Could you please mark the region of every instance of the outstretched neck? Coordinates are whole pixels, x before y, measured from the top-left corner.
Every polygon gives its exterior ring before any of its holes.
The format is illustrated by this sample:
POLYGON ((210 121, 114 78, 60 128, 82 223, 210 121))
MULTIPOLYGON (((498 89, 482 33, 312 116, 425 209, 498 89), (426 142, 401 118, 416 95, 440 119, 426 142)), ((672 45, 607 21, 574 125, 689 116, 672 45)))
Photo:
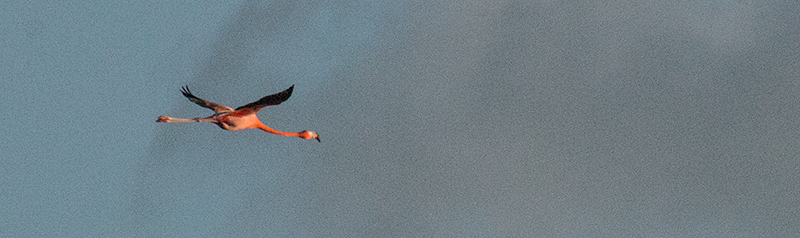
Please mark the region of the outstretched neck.
POLYGON ((298 132, 282 131, 271 128, 262 123, 258 123, 257 126, 260 129, 266 132, 267 132, 279 135, 288 136, 298 136, 299 138, 300 134, 298 132))
POLYGON ((316 139, 319 143, 320 141, 319 136, 316 132, 305 130, 298 132, 282 131, 276 130, 267 126, 262 123, 258 122, 256 126, 260 129, 270 133, 287 136, 294 136, 299 137, 303 139, 316 139))

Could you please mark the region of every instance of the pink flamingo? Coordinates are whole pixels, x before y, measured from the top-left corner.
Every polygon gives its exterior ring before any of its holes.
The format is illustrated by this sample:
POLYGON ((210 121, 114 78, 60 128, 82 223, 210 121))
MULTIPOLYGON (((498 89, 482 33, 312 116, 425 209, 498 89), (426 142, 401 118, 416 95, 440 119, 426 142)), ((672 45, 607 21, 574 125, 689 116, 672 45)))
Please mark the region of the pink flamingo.
POLYGON ((198 118, 175 118, 164 115, 160 115, 156 122, 160 122, 164 123, 171 122, 203 122, 208 121, 216 124, 221 128, 227 130, 235 130, 251 128, 257 128, 270 133, 286 136, 295 136, 305 139, 309 139, 313 138, 321 142, 317 133, 308 130, 304 130, 299 132, 281 131, 268 127, 259 120, 256 115, 257 111, 266 106, 277 105, 286 100, 290 97, 293 90, 294 85, 281 92, 266 96, 256 101, 234 109, 224 105, 208 101, 195 96, 190 92, 187 84, 181 91, 183 95, 193 102, 203 107, 211 109, 216 113, 211 116, 198 118))

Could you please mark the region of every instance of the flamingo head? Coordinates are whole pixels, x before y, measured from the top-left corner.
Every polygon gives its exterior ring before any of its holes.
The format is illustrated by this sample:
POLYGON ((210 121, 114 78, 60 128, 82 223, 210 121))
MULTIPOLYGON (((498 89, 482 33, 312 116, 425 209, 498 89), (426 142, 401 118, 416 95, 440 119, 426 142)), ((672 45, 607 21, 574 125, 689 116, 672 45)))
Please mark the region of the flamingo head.
POLYGON ((306 130, 304 130, 299 133, 300 135, 298 136, 304 139, 309 139, 313 138, 317 140, 319 142, 321 142, 317 133, 312 131, 306 130))

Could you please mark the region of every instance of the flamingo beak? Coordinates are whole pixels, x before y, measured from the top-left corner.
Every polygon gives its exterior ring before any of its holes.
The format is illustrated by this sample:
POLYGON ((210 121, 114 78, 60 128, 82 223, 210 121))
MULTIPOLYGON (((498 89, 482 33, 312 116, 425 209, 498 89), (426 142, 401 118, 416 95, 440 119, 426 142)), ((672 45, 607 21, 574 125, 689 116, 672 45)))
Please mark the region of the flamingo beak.
POLYGON ((321 142, 320 138, 319 137, 318 135, 315 139, 319 142, 321 142))

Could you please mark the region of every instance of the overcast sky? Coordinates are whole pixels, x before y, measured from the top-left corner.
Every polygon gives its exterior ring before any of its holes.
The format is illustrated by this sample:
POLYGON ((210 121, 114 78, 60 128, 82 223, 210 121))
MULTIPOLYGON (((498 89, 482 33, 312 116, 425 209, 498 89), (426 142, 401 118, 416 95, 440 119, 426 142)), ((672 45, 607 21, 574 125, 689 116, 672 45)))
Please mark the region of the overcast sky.
POLYGON ((0 10, 0 97, 3 101, 0 132, 0 237, 639 237, 795 237, 800 235, 800 17, 797 1, 620 1, 599 3, 566 1, 186 1, 180 2, 144 1, 4 1, 0 10), (295 85, 292 98, 278 106, 265 107, 257 114, 265 124, 280 130, 318 132, 323 142, 271 135, 259 130, 225 131, 210 123, 156 124, 156 116, 199 117, 213 114, 183 98, 178 89, 186 84, 199 97, 236 107, 295 85))

